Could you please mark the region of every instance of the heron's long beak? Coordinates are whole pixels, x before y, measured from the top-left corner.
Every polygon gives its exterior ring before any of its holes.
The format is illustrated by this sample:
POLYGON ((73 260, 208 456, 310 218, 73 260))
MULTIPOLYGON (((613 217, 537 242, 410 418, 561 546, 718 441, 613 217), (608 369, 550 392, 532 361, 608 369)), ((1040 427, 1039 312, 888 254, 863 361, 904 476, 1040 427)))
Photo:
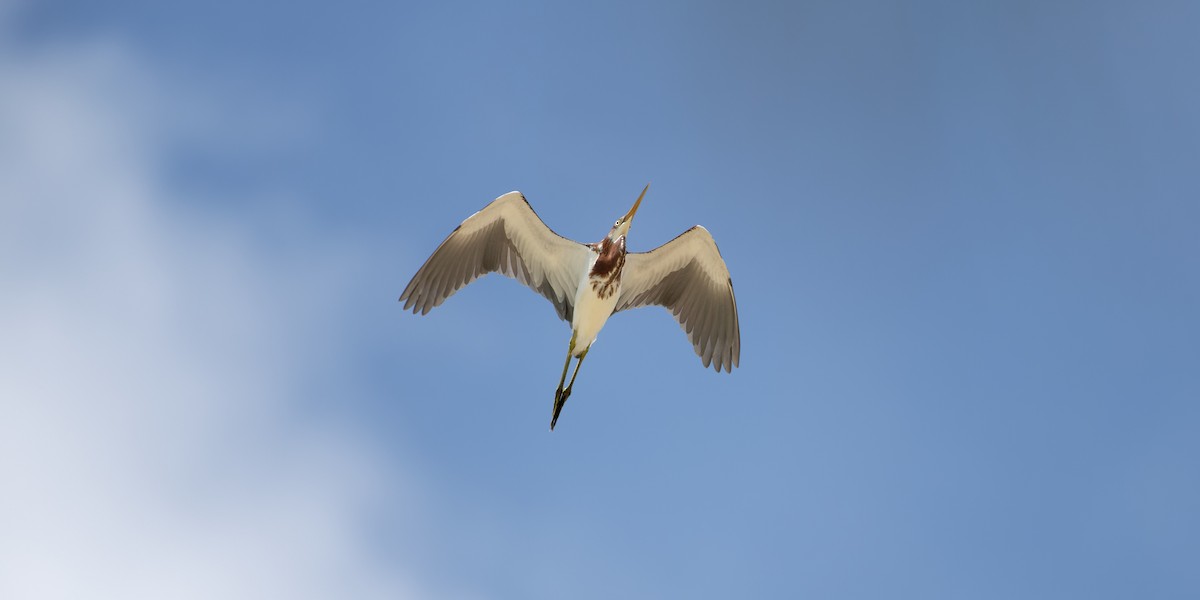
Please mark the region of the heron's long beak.
POLYGON ((631 221, 637 211, 644 196, 648 189, 649 185, 648 183, 641 193, 633 206, 629 212, 623 217, 623 221, 627 223, 631 221))

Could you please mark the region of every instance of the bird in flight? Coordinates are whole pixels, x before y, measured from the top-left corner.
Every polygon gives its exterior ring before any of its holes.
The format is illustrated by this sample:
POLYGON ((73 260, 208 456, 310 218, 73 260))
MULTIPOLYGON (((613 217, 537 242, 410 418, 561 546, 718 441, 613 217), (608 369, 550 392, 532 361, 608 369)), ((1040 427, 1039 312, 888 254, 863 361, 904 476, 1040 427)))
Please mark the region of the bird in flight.
POLYGON ((710 233, 698 224, 669 242, 647 253, 626 252, 626 235, 648 188, 648 184, 627 214, 616 220, 608 234, 597 243, 580 243, 558 235, 545 225, 519 191, 505 193, 461 223, 439 246, 418 271, 399 297, 405 308, 425 315, 467 284, 488 273, 497 272, 516 279, 551 301, 561 319, 570 323, 572 331, 563 371, 555 396, 550 427, 553 431, 582 363, 604 324, 617 311, 658 304, 670 311, 686 333, 704 366, 729 372, 740 363, 740 330, 731 276, 710 233), (573 357, 577 360, 570 382, 563 386, 573 357))

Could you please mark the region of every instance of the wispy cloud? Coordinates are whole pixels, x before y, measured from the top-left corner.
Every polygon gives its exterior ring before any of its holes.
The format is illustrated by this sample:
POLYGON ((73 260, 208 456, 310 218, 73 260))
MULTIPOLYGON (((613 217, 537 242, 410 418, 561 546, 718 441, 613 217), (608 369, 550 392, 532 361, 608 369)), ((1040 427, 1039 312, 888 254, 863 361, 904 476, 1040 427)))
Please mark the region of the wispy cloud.
POLYGON ((311 256, 281 258, 255 245, 236 223, 180 209, 180 201, 154 161, 172 121, 158 110, 173 100, 152 69, 116 46, 101 44, 0 51, 0 295, 0 598, 188 598, 427 597, 429 590, 402 566, 383 564, 364 533, 370 515, 383 505, 411 520, 420 516, 411 481, 399 484, 393 459, 385 460, 343 428, 302 418, 293 402, 319 360, 307 349, 345 343, 321 326, 321 313, 339 305, 335 285, 320 293, 294 294, 302 285, 290 264, 304 263, 311 277, 333 277, 328 248, 311 248, 311 256))

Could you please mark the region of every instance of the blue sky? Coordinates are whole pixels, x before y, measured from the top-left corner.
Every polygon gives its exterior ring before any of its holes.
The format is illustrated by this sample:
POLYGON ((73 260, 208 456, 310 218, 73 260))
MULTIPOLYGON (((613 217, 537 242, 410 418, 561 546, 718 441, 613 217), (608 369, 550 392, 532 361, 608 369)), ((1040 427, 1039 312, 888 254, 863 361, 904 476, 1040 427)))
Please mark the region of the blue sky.
POLYGON ((1200 7, 1186 2, 864 2, 837 3, 514 5, 485 4, 12 2, 0 11, 0 327, 1 476, 0 597, 823 598, 1190 598, 1200 594, 1200 368, 1200 168, 1200 7), (596 241, 652 181, 628 241, 632 250, 649 250, 699 222, 712 232, 734 277, 743 334, 741 367, 729 376, 704 369, 676 324, 660 309, 621 313, 601 332, 554 434, 546 430, 569 331, 544 300, 498 275, 475 282, 425 318, 403 312, 395 298, 431 251, 464 218, 500 194, 519 188, 552 229, 580 241, 596 241))

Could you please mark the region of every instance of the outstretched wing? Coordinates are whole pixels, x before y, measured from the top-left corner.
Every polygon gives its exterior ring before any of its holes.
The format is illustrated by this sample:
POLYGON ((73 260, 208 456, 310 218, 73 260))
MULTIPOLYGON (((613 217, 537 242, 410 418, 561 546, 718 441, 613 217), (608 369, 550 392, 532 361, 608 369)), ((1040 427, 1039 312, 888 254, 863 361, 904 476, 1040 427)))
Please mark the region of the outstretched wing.
POLYGON ((541 221, 520 192, 514 191, 501 196, 468 218, 445 239, 415 275, 399 298, 407 309, 426 314, 471 281, 487 273, 498 272, 514 278, 550 300, 561 319, 571 321, 575 295, 582 273, 586 270, 591 251, 585 245, 557 235, 541 221))
POLYGON ((706 229, 697 225, 666 244, 646 253, 629 253, 626 259, 616 311, 650 305, 664 306, 672 313, 685 331, 705 366, 729 372, 740 362, 740 331, 735 297, 729 272, 712 237, 706 229))

